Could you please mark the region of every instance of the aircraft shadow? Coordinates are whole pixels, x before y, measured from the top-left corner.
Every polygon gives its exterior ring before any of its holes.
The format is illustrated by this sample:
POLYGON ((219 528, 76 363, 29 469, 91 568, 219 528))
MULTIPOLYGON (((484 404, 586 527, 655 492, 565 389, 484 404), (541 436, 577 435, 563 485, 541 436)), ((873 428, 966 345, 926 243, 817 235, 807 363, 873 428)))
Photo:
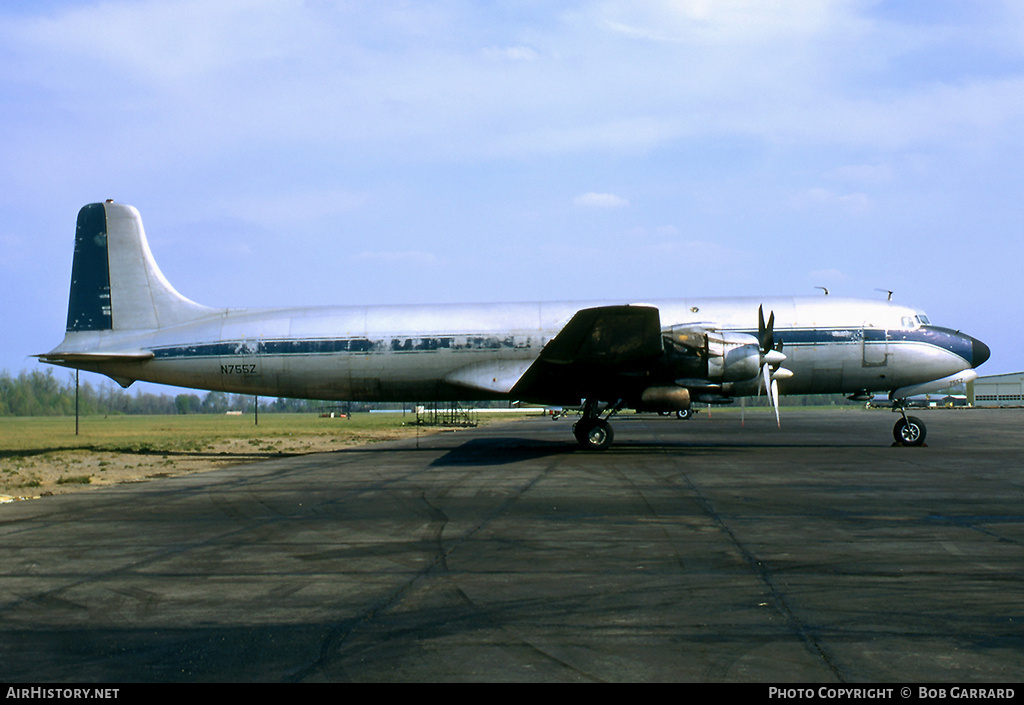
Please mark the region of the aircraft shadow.
POLYGON ((561 455, 575 455, 596 459, 643 455, 662 455, 674 453, 697 455, 710 452, 751 449, 789 451, 796 449, 832 449, 882 447, 869 441, 864 443, 846 442, 822 442, 817 439, 809 439, 805 442, 795 442, 790 440, 768 441, 749 439, 675 441, 671 440, 649 441, 618 440, 609 450, 598 452, 581 449, 574 442, 542 441, 526 438, 503 437, 474 439, 454 448, 430 464, 436 467, 445 467, 469 465, 480 466, 497 466, 561 455))
POLYGON ((528 438, 506 437, 490 437, 470 440, 452 449, 430 464, 434 467, 470 466, 493 466, 504 465, 541 458, 578 452, 578 448, 573 444, 555 441, 542 441, 528 438))

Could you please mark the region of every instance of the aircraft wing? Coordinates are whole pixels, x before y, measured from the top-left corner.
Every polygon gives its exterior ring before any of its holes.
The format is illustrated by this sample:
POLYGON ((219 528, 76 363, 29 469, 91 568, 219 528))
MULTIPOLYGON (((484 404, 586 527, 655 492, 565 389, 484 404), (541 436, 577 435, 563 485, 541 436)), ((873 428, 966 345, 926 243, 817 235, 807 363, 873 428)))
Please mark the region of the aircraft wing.
POLYGON ((662 342, 659 313, 657 307, 620 305, 584 309, 576 313, 566 326, 543 348, 538 360, 553 365, 599 365, 613 367, 654 358, 662 354, 662 342))
POLYGON ((637 305, 614 305, 580 310, 545 347, 511 390, 512 395, 525 400, 578 399, 592 394, 593 390, 613 387, 618 376, 636 369, 660 357, 664 353, 659 312, 656 307, 637 305))

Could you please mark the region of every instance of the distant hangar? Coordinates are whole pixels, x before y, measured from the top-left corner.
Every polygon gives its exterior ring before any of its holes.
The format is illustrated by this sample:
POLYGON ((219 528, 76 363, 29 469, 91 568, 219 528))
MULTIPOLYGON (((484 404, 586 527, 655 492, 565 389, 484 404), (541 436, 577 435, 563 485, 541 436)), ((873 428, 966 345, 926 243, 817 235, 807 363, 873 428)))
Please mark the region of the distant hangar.
POLYGON ((968 402, 972 405, 978 407, 1005 407, 1024 406, 1024 372, 1017 372, 990 376, 979 377, 968 386, 968 402))

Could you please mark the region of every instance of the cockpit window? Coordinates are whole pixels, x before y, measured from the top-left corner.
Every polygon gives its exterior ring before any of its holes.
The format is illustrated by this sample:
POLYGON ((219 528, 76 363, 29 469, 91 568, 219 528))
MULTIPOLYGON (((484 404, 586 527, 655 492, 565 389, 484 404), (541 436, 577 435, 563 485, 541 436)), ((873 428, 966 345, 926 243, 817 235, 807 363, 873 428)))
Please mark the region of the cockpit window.
POLYGON ((916 329, 924 325, 929 325, 929 321, 927 316, 923 314, 919 314, 914 316, 904 316, 901 321, 903 329, 916 329))

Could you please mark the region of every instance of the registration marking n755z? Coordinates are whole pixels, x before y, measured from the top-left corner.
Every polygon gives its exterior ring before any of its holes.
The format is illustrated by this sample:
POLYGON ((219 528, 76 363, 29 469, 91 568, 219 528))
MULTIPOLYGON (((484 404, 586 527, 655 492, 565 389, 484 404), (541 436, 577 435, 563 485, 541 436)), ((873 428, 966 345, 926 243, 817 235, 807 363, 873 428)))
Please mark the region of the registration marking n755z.
POLYGON ((222 374, 228 374, 251 375, 257 374, 257 364, 253 363, 254 364, 228 364, 219 366, 222 374))

